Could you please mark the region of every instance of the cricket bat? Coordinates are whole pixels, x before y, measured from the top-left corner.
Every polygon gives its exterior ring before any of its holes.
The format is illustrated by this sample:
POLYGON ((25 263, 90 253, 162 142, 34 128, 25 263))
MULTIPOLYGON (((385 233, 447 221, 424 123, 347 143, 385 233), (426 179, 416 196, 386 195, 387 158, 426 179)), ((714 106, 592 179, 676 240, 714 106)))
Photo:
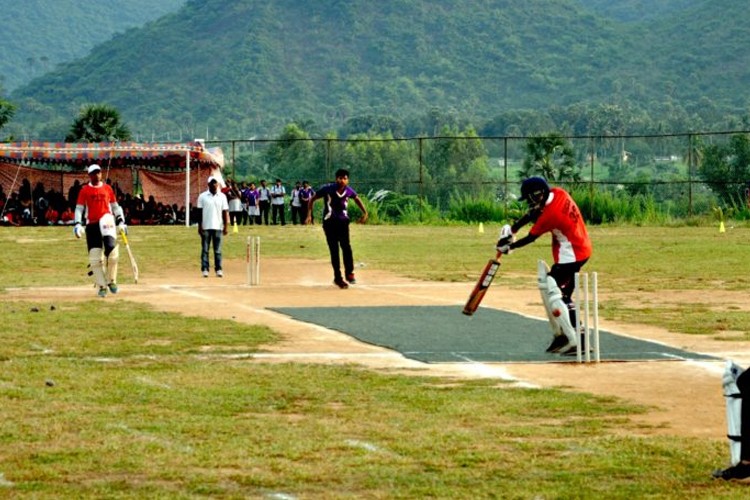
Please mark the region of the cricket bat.
POLYGON ((484 268, 477 283, 471 293, 463 309, 463 314, 470 316, 474 314, 478 308, 489 287, 493 280, 500 266, 500 259, 502 254, 498 252, 495 258, 490 260, 489 261, 484 268))
POLYGON ((134 278, 134 282, 137 284, 138 283, 139 273, 138 267, 136 261, 129 244, 125 230, 121 230, 120 233, 128 254, 133 274, 134 278))

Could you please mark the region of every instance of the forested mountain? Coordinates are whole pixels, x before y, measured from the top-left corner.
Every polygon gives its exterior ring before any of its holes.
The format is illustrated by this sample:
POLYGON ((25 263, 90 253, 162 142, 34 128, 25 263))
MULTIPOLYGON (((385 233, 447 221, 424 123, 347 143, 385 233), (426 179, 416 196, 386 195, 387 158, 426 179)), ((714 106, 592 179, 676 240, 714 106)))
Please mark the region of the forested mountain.
POLYGON ((100 0, 0 0, 0 11, 3 17, 3 25, 0 31, 0 88, 11 90, 52 69, 59 63, 68 62, 85 55, 92 47, 109 39, 113 34, 134 27, 138 27, 167 13, 176 11, 187 0, 122 0, 105 2, 100 0))
MULTIPOLYGON (((557 107, 615 105, 634 115, 679 108, 687 126, 699 124, 692 114, 708 111, 715 117, 747 113, 750 70, 746 48, 750 42, 750 28, 746 20, 746 0, 724 0, 720 5, 710 0, 621 1, 616 9, 601 0, 390 0, 384 3, 367 0, 190 0, 176 13, 118 35, 95 48, 89 55, 40 77, 8 96, 18 107, 15 119, 3 130, 20 138, 61 139, 82 103, 108 103, 119 109, 136 137, 160 140, 183 138, 246 138, 253 135, 270 136, 291 120, 314 123, 321 130, 338 130, 354 116, 385 116, 402 122, 434 112, 449 114, 478 126, 512 110, 547 110, 557 107), (655 9, 628 19, 624 5, 655 9)), ((434 132, 409 126, 407 132, 434 132)))
POLYGON ((659 19, 663 19, 670 23, 669 17, 676 13, 685 9, 689 9, 707 3, 703 0, 622 0, 618 1, 608 0, 578 0, 581 4, 595 14, 625 22, 630 22, 659 19))

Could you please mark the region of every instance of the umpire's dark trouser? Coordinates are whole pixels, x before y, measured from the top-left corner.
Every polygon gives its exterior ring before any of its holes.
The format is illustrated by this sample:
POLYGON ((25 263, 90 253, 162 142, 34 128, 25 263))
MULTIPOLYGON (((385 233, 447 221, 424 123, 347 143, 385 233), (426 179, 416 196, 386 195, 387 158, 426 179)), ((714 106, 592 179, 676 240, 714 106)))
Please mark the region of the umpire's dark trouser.
POLYGON ((353 273, 354 267, 352 249, 350 244, 349 227, 349 221, 342 221, 334 219, 328 219, 323 222, 323 227, 329 249, 331 259, 331 263, 334 273, 334 279, 342 279, 340 264, 339 247, 340 247, 343 260, 345 276, 353 273))
POLYGON ((741 445, 740 457, 741 461, 750 461, 750 369, 747 369, 738 376, 736 383, 739 389, 742 398, 741 409, 741 437, 740 441, 741 445))

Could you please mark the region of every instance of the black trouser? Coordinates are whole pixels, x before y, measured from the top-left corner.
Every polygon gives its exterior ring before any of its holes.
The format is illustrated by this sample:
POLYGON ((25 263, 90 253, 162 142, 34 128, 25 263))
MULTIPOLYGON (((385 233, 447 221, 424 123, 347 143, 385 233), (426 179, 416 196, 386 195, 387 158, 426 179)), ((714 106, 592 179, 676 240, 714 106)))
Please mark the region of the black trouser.
POLYGON ((285 205, 272 204, 273 224, 276 225, 279 221, 279 216, 281 225, 285 225, 285 205))
POLYGON ((292 223, 295 225, 299 223, 303 225, 304 221, 302 208, 300 205, 299 207, 292 205, 291 208, 291 213, 292 223))
POLYGON ((557 263, 552 266, 549 275, 553 277, 561 291, 563 302, 568 305, 570 321, 572 325, 576 325, 576 308, 572 298, 573 293, 575 289, 575 274, 579 272, 588 259, 571 263, 561 264, 557 263))
POLYGON ((95 248, 103 248, 105 258, 108 258, 111 253, 117 245, 117 241, 115 237, 102 235, 99 222, 87 224, 85 232, 87 244, 87 250, 89 251, 95 248))
POLYGON ((741 418, 740 457, 741 461, 750 461, 750 369, 742 372, 738 377, 736 383, 742 397, 741 410, 741 418))
POLYGON ((260 200, 259 205, 260 214, 258 217, 258 224, 260 224, 262 220, 267 226, 269 223, 269 219, 270 201, 264 200, 260 200))
POLYGON ((354 267, 352 250, 350 242, 349 229, 349 221, 342 221, 335 219, 328 219, 323 222, 323 227, 329 249, 331 261, 335 279, 342 279, 339 247, 340 247, 343 258, 344 270, 346 276, 353 274, 354 267))
POLYGON ((233 212, 229 212, 230 220, 230 225, 234 226, 235 224, 240 225, 241 217, 242 219, 242 213, 244 212, 238 211, 231 211, 233 212))

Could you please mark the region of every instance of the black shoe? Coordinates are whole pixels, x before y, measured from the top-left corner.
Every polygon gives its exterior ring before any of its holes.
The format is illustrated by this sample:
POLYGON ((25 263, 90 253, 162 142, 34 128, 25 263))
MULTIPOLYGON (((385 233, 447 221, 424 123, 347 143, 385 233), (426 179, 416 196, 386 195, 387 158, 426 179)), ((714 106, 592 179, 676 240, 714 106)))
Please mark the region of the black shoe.
MULTIPOLYGON (((588 347, 590 353, 594 350, 590 347, 592 346, 587 346, 586 338, 587 335, 581 334, 579 338, 581 349, 582 354, 586 352, 587 347, 588 347)), ((577 355, 577 349, 575 345, 570 345, 570 347, 564 348, 559 351, 562 355, 577 355)), ((567 337, 563 336, 566 340, 567 342, 567 337)))
POLYGON ((347 275, 346 280, 348 283, 353 285, 356 284, 356 279, 354 274, 352 273, 347 275))
POLYGON ((720 469, 713 471, 712 476, 717 479, 731 480, 735 479, 740 480, 750 477, 750 464, 739 463, 738 465, 724 469, 720 469))
POLYGON ((348 287, 348 285, 346 281, 345 281, 341 278, 338 278, 334 279, 334 284, 338 286, 339 288, 343 289, 347 289, 348 287))
POLYGON ((560 351, 560 350, 568 345, 568 338, 564 335, 555 335, 552 341, 546 350, 546 352, 551 353, 556 353, 560 351))

